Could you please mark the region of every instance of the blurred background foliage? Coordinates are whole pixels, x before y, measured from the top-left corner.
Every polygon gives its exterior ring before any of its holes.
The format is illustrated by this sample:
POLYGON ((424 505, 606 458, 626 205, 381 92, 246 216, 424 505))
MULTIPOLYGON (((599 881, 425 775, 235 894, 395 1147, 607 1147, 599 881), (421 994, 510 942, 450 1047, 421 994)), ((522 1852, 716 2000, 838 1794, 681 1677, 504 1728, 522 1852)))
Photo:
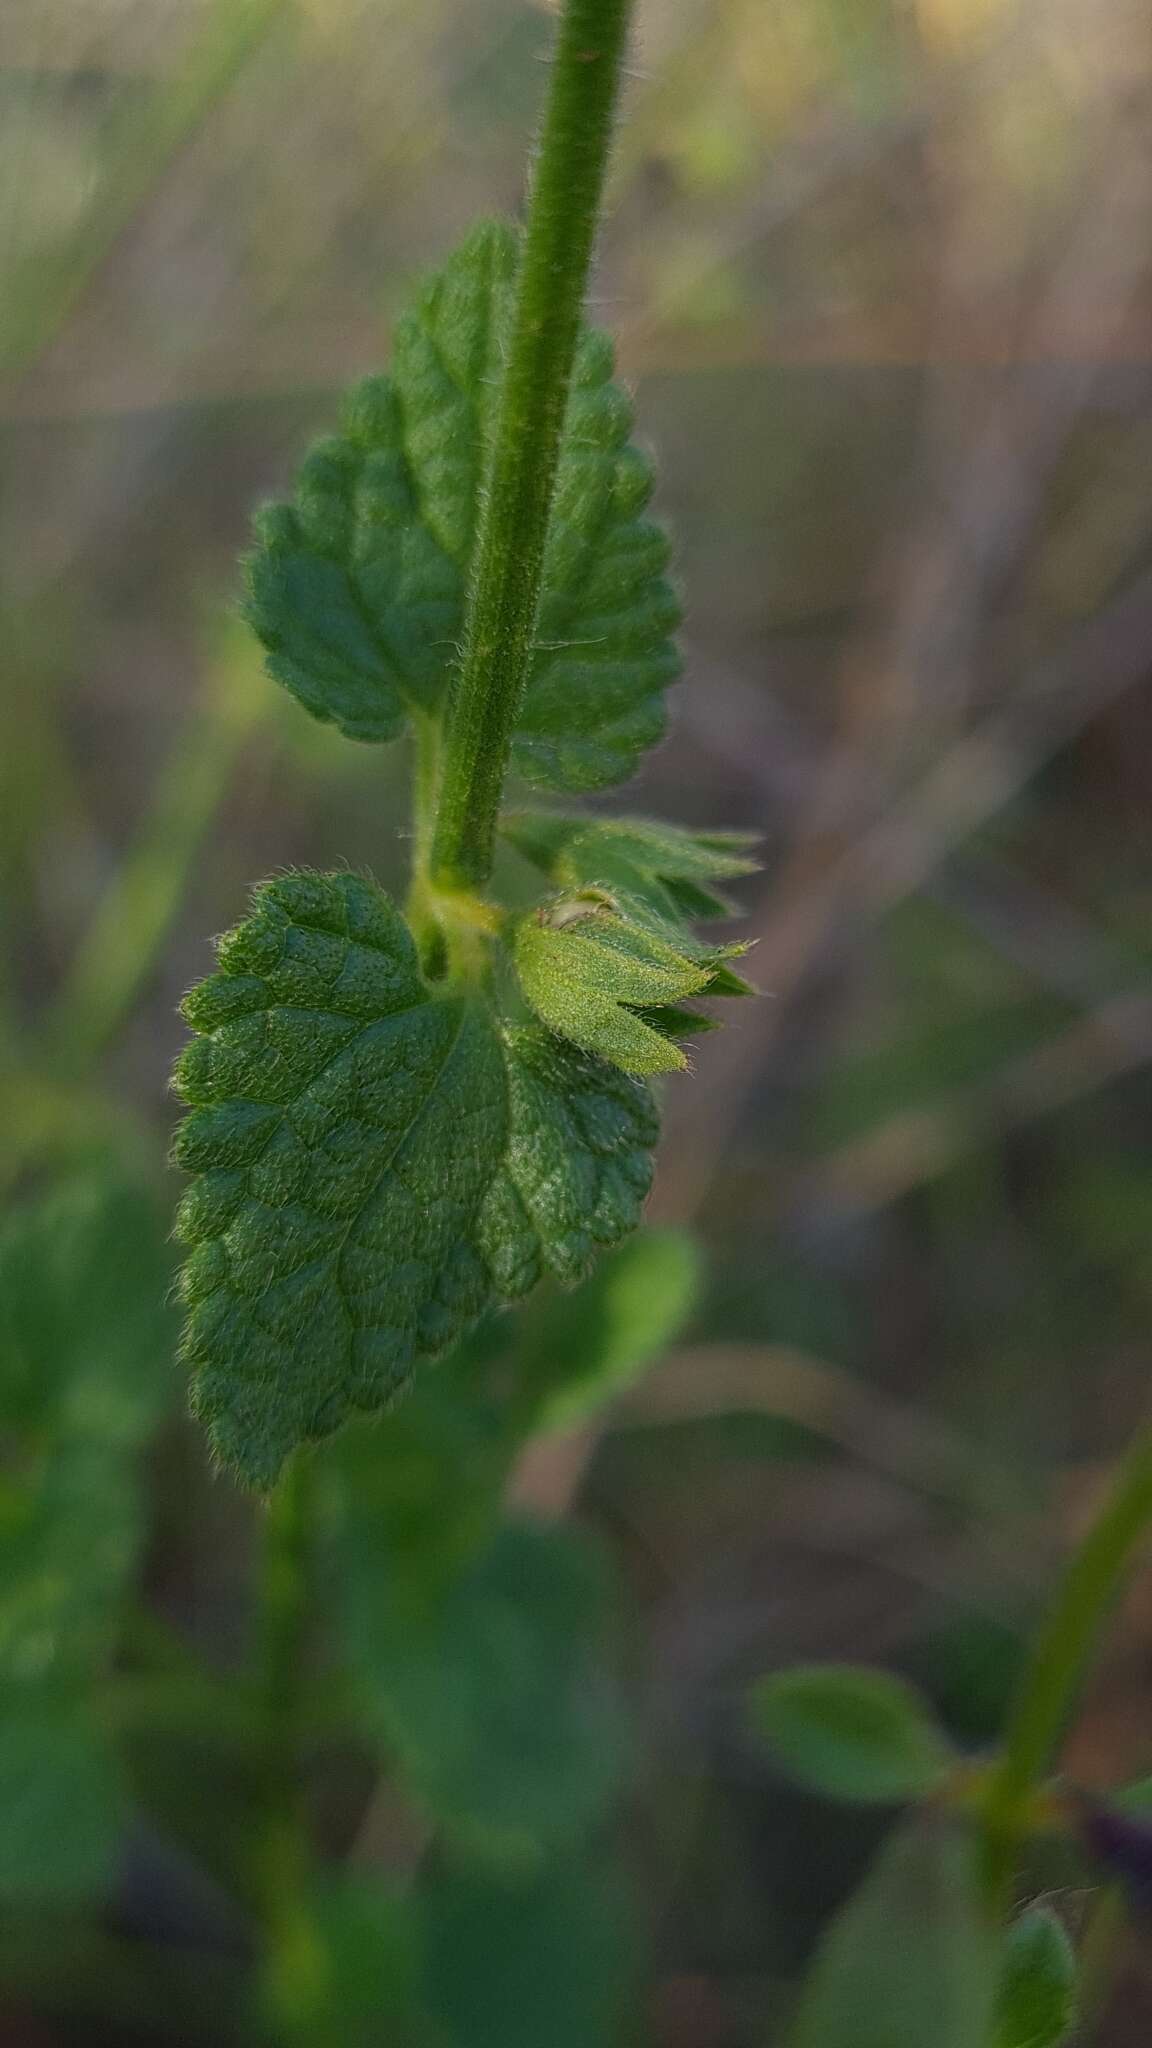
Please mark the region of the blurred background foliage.
MULTIPOLYGON (((831 1654, 881 1661, 926 1683, 958 1738, 978 1746, 995 1726, 1023 1623, 1147 1397, 1152 1196, 1152 24, 1140 0, 644 0, 596 292, 658 464, 687 598, 687 664, 672 736, 615 806, 763 834, 766 873, 744 893, 763 1000, 698 1049, 696 1076, 673 1087, 652 1220, 697 1234, 706 1274, 689 1329, 604 1417, 561 1403, 507 1482, 517 1509, 593 1531, 621 1579, 619 1644, 632 1729, 625 1805, 590 1885, 558 1864, 531 1901, 449 1871, 430 1940, 450 1954, 448 2006, 469 1994, 461 1957, 504 1955, 476 2009, 435 2022, 475 2046, 607 2041, 596 1984, 628 1983, 626 2038, 663 2048, 735 2048, 780 2038, 801 1962, 877 1835, 779 1779, 746 1734, 741 1688, 755 1672, 831 1654), (533 1974, 499 1947, 507 1926, 532 1929, 533 1974), (630 1916, 641 1963, 617 1955, 630 1916)), ((231 612, 248 518, 352 379, 380 364, 404 293, 480 211, 515 207, 549 26, 521 0, 11 0, 0 10, 0 1184, 10 1204, 4 1406, 12 1442, 0 1489, 0 1667, 25 1741, 41 1727, 4 1573, 38 1526, 47 1440, 83 1458, 92 1402, 139 1384, 139 1345, 162 1362, 85 1488, 110 1503, 73 1653, 98 1655, 101 1588, 139 1564, 147 1619, 227 1671, 246 1630, 251 1511, 208 1472, 144 1298, 162 1301, 176 1004, 257 876, 291 862, 366 865, 391 888, 405 869, 404 761, 318 730, 262 676, 254 644, 231 612), (52 1326, 51 1371, 84 1350, 68 1400, 21 1378, 17 1275, 32 1272, 57 1312, 52 1246, 83 1225, 85 1186, 114 1169, 122 1184, 126 1334, 92 1356, 80 1338, 109 1311, 94 1297, 52 1326), (145 1526, 119 1528, 122 1470, 165 1394, 145 1526)), ((212 1862, 240 1799, 223 1725, 218 1770, 138 1757, 136 1787, 158 1830, 133 1850, 102 1933, 62 1920, 38 1972, 18 1913, 3 1922, 14 2043, 220 2038, 237 1957, 212 1862), (167 2014, 172 1949, 195 1951, 197 2000, 167 2014)), ((1135 1590, 1067 1761, 1094 1785, 1152 1770, 1152 1602, 1135 1590)), ((1103 2041, 1145 2042, 1152 2022, 1152 1963, 1133 1941, 1103 2041)), ((411 1815, 375 1801, 357 1862, 411 1883, 411 1815)), ((56 1730, 63 1800, 85 1802, 92 1741, 56 1730)), ((354 1895, 338 1924, 363 1920, 398 1985, 407 1966, 386 1916, 354 1895)), ((85 1836, 95 1870, 115 1819, 103 1786, 85 1836)), ((330 1792, 346 1836, 356 1773, 330 1792)), ((540 1355, 572 1340, 563 1311, 540 1355)))

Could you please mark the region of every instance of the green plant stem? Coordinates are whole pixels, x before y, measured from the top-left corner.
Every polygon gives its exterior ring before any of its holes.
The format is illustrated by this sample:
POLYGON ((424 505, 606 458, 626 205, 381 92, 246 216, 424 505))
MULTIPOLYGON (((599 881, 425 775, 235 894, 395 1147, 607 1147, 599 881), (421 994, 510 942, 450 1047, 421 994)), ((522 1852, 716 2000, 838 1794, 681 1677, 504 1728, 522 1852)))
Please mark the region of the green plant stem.
POLYGON ((451 701, 432 866, 434 882, 446 890, 483 885, 491 870, 495 830, 514 726, 529 669, 538 615, 545 548, 561 438, 609 150, 631 0, 566 0, 553 61, 548 99, 530 193, 509 347, 468 598, 461 657, 451 701))
POLYGON ((257 1900, 265 1935, 268 1996, 283 2038, 325 2042, 331 2037, 324 2023, 326 2000, 325 1974, 308 1907, 310 1844, 302 1784, 302 1750, 306 1724, 304 1677, 309 1622, 314 1506, 313 1469, 307 1454, 297 1452, 268 1503, 264 1533, 259 1621, 258 1708, 262 1719, 264 1812, 256 1877, 257 1900))
POLYGON ((988 1897, 997 1914, 1009 1905, 1018 1845, 1027 1828, 1031 1799, 1051 1769, 1093 1650, 1108 1620, 1134 1554, 1152 1524, 1152 1427, 1150 1423, 1134 1438, 1105 1505, 1070 1560, 1048 1612, 1037 1632, 1009 1719, 1003 1749, 989 1776, 982 1816, 988 1897))

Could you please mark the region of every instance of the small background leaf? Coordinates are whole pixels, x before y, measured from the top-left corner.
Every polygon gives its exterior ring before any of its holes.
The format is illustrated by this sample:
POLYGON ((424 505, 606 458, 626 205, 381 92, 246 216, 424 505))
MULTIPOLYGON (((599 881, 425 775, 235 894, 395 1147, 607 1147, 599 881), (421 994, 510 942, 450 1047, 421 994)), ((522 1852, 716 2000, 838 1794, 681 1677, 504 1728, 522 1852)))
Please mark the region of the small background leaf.
POLYGON ((834 1922, 822 1942, 802 1998, 790 2048, 948 2048, 988 2048, 997 1982, 997 1947, 981 1913, 972 1840, 949 1817, 925 1813, 911 1817, 896 1827, 862 1886, 834 1922))
POLYGON ((430 1574, 418 1552, 401 1555, 391 1546, 387 1518, 352 1500, 346 1512, 334 1591, 343 1648, 358 1688, 365 1728, 377 1735, 414 1794, 451 1836, 499 1861, 525 1862, 549 1847, 575 1842, 602 1813, 619 1776, 622 1734, 615 1698, 600 1653, 606 1591, 598 1559, 586 1544, 566 1532, 525 1522, 507 1524, 455 1571, 430 1574))
POLYGON ((593 908, 566 924, 534 913, 519 921, 515 944, 516 968, 524 997, 549 1030, 629 1073, 643 1075, 682 1068, 686 1063, 683 1052, 636 1013, 706 991, 711 974, 702 961, 605 907, 593 908))
POLYGON ((812 1787, 837 1799, 884 1803, 915 1799, 930 1790, 949 1763, 950 1750, 920 1693, 894 1675, 872 1668, 828 1664, 796 1668, 765 1679, 753 1687, 750 1698, 753 1720, 779 1760, 812 1787))
POLYGON ((1075 2021, 1076 1995, 1076 1958, 1060 1918, 1047 1906, 1029 1908, 1015 1923, 1006 1937, 992 2048, 1059 2048, 1069 2037, 1075 2021))

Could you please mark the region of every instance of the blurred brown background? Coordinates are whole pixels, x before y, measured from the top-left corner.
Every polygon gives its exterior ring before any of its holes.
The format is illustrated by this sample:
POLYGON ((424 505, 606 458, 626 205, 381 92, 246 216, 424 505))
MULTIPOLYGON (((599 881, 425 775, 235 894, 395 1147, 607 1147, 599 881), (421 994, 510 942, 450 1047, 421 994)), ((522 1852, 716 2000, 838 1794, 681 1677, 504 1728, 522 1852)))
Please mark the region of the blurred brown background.
MULTIPOLYGON (((654 1216, 692 1223, 709 1255, 709 1290, 690 1338, 592 1443, 550 1448, 522 1478, 536 1503, 584 1515, 607 1535, 633 1587, 644 1772, 635 1825, 659 1981, 651 2028, 659 2048, 741 2048, 867 1853, 872 1831, 780 1785, 742 1735, 741 1682, 801 1655, 876 1657, 926 1682, 960 1738, 978 1747, 995 1725, 1023 1620, 1147 1398, 1152 1312, 1152 16, 1130 0, 644 0, 593 310, 616 332, 687 590, 686 667, 671 738, 614 806, 763 833, 766 873, 745 894, 763 1000, 700 1046, 695 1077, 673 1087, 654 1216)), ((254 646, 229 613, 250 510, 333 415, 340 387, 381 363, 402 297, 479 211, 516 206, 548 39, 547 14, 518 0, 6 0, 0 20, 0 897, 0 1173, 10 1187, 108 1137, 161 1175, 179 999, 256 876, 292 861, 365 865, 392 886, 405 865, 404 762, 321 731, 262 678, 254 646)), ((172 1464, 191 1506, 163 1505, 153 1570, 168 1599, 226 1635, 236 1591, 232 1508, 197 1470, 193 1445, 172 1464)), ((1137 1588, 1069 1764, 1099 1785, 1152 1769, 1152 1600, 1137 1588)), ((1150 2038, 1152 1978, 1135 1945, 1108 2042, 1150 2038)))

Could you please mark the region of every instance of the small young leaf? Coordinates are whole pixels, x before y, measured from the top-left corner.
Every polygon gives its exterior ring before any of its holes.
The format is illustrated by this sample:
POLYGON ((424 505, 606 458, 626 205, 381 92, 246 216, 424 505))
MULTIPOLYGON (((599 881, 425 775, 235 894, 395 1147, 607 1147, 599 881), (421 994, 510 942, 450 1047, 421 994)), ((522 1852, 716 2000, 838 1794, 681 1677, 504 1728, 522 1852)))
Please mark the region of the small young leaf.
POLYGON ((193 991, 184 1009, 200 1033, 179 1061, 177 1087, 193 1107, 178 1136, 175 1156, 198 1177, 180 1207, 179 1230, 192 1249, 183 1278, 189 1313, 185 1346, 195 1371, 194 1399, 219 1455, 256 1486, 271 1486, 287 1453, 302 1440, 327 1435, 353 1410, 380 1408, 404 1385, 417 1358, 441 1353, 481 1313, 491 1297, 491 1278, 478 1249, 479 1212, 506 1147, 507 1091, 500 1045, 486 1006, 468 997, 433 999, 422 982, 411 935, 394 907, 374 885, 351 875, 294 874, 260 887, 251 916, 220 943, 220 971, 193 991))
POLYGON ((356 1680, 366 1726, 378 1735, 411 1789, 451 1836, 498 1859, 520 1860, 577 1838, 602 1814, 619 1769, 620 1731, 616 1707, 595 1655, 605 1591, 596 1558, 575 1537, 527 1523, 504 1525, 485 1548, 447 1577, 425 1573, 420 1555, 396 1551, 394 1521, 385 1503, 346 1492, 335 1596, 348 1664, 356 1680))
POLYGON ((981 1908, 973 1842, 950 1817, 926 1812, 912 1816, 895 1828, 861 1887, 833 1923, 822 1942, 802 1997, 789 2048, 948 2048, 987 2048, 992 2025, 997 1979, 997 1948, 981 1908))
POLYGON ((697 833, 643 818, 597 818, 556 812, 514 812, 502 821, 501 832, 520 853, 566 890, 597 887, 643 899, 667 922, 730 917, 735 906, 714 887, 717 882, 753 873, 759 864, 750 856, 757 837, 739 832, 697 833))
POLYGON ((613 902, 592 896, 561 899, 520 920, 514 944, 517 970, 524 997, 549 1029, 631 1073, 648 1074, 685 1067, 687 1061, 678 1046, 636 1014, 638 1007, 655 1008, 704 991, 711 980, 712 964, 678 949, 673 940, 621 912, 613 902))
POLYGON ((1006 1939, 996 2011, 992 2048, 1060 2048, 1072 2032, 1076 2015, 1076 1962, 1073 1948, 1059 1918, 1049 1907, 1035 1906, 1024 1912, 1011 1928, 1006 1939))
MULTIPOLYGON (((380 742, 396 736, 412 708, 434 709, 442 700, 460 636, 487 442, 506 344, 518 242, 513 228, 495 221, 479 226, 425 284, 413 309, 397 325, 392 376, 372 378, 351 395, 340 434, 316 445, 300 469, 294 502, 264 511, 248 566, 248 616, 267 649, 270 670, 316 718, 335 721, 350 737, 380 742)), ((625 778, 663 729, 662 693, 680 666, 670 639, 680 611, 664 575, 669 549, 662 531, 641 516, 652 486, 649 466, 629 441, 631 410, 612 378, 612 351, 605 337, 586 331, 580 343, 562 450, 546 560, 536 653, 521 713, 513 760, 522 775, 555 788, 592 789, 625 778)))
POLYGON ((442 1859, 430 1874, 424 1895, 427 1935, 427 2002, 444 2028, 450 2048, 617 2048, 628 2037, 625 2014, 633 1968, 633 1917, 629 1895, 616 1870, 601 1859, 594 1863, 564 1859, 529 1874, 499 1874, 442 1859))
POLYGON ((691 932, 689 920, 731 915, 731 906, 703 883, 752 870, 746 834, 696 835, 641 819, 599 820, 554 813, 520 813, 505 821, 503 829, 512 844, 566 891, 517 927, 517 961, 525 996, 552 1028, 616 1061, 628 1071, 659 1072, 687 1064, 675 1041, 716 1027, 713 1020, 684 1007, 677 997, 746 995, 755 992, 727 963, 746 947, 705 945, 691 932), (587 952, 588 945, 636 954, 650 970, 647 984, 635 970, 626 979, 614 957, 606 963, 587 952))
POLYGON ((931 1789, 949 1763, 949 1748, 920 1694, 894 1675, 870 1668, 830 1664, 798 1667, 757 1682, 749 1698, 755 1724, 777 1756, 794 1774, 821 1792, 838 1799, 886 1803, 917 1799, 931 1789))

